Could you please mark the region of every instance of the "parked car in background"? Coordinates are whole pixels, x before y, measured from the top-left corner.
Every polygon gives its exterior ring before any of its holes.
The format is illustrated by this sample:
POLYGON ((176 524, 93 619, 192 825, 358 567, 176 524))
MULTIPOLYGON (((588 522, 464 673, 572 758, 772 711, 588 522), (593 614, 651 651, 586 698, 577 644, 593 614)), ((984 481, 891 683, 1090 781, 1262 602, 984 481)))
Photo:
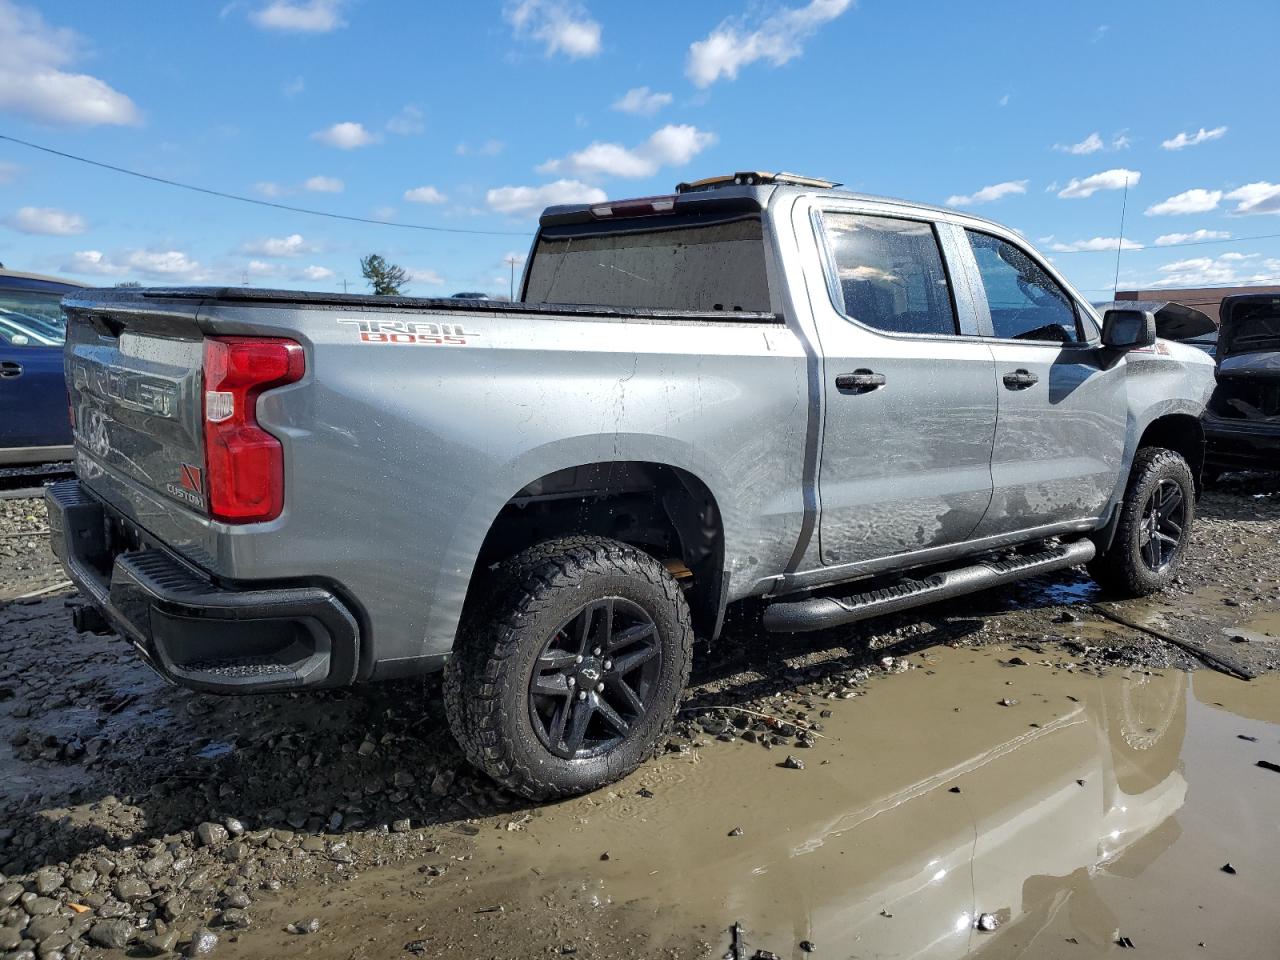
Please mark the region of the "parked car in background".
POLYGON ((0 412, 0 466, 26 465, 72 459, 72 441, 63 362, 66 323, 60 303, 64 295, 83 289, 85 285, 50 277, 0 269, 0 412))
POLYGON ((1216 386, 1204 418, 1208 462, 1215 468, 1280 468, 1280 294, 1250 294, 1228 297, 1222 301, 1216 356, 1216 386))

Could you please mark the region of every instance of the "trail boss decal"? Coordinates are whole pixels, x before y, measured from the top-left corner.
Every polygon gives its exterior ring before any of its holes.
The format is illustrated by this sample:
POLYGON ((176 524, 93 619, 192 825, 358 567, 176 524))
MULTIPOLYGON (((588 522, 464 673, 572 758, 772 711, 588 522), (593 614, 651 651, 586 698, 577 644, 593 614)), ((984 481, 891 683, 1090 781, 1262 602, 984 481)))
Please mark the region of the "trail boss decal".
POLYGON ((478 335, 466 333, 460 324, 404 320, 374 320, 338 319, 336 323, 349 325, 355 328, 362 342, 369 343, 410 345, 412 344, 464 346, 478 335))

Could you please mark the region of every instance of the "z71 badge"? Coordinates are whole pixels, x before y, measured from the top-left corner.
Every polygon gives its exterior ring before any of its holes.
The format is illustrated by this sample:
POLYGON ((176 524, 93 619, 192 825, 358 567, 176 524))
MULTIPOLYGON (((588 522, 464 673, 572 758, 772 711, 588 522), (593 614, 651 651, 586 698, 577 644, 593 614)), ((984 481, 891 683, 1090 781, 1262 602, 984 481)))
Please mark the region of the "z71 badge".
POLYGON ((384 320, 338 319, 337 323, 350 325, 356 329, 362 342, 371 343, 411 345, 409 344, 463 346, 468 344, 468 338, 474 339, 477 335, 466 333, 460 324, 405 320, 384 320))

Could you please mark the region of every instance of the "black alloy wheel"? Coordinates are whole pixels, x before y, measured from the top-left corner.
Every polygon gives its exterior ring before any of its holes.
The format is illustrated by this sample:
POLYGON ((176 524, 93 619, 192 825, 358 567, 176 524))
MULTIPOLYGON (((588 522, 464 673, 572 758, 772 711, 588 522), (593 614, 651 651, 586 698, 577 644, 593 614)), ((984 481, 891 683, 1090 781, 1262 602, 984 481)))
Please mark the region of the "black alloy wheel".
POLYGON ((1186 523, 1186 499, 1179 484, 1172 479, 1164 478, 1159 481, 1144 504, 1139 537, 1140 554, 1148 569, 1157 574, 1162 573, 1169 565, 1178 552, 1186 523))
POLYGON ((615 748, 648 713, 656 680, 661 672, 661 650, 654 621, 640 605, 620 597, 605 597, 585 604, 553 632, 536 660, 529 685, 530 720, 540 741, 551 753, 567 761, 602 755, 615 748))

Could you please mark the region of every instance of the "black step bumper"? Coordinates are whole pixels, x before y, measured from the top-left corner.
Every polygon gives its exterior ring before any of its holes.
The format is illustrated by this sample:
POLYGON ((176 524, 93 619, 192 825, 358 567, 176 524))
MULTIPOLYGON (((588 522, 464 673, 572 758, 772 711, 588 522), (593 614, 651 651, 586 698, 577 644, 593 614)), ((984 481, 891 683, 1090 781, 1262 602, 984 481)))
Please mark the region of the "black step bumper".
POLYGON ((69 576, 94 609, 76 615, 76 629, 94 629, 104 624, 132 643, 148 664, 171 683, 215 693, 253 693, 348 685, 354 681, 359 660, 360 631, 354 615, 332 591, 320 586, 242 587, 220 585, 204 573, 188 565, 94 497, 77 480, 69 480, 48 486, 45 498, 49 514, 51 546, 69 576))

